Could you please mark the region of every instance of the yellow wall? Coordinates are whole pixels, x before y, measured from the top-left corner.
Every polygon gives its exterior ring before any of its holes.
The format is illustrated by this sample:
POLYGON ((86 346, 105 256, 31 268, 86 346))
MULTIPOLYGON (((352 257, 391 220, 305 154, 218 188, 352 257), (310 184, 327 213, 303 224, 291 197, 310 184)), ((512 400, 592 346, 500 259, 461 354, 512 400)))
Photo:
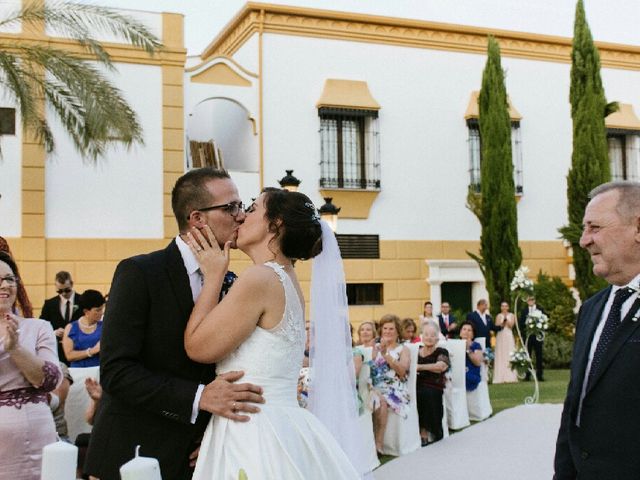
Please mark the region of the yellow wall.
MULTIPOLYGON (((55 295, 53 280, 57 271, 66 270, 71 273, 78 291, 93 288, 105 293, 109 290, 112 277, 118 262, 127 257, 163 248, 169 243, 168 239, 45 239, 15 238, 8 240, 17 260, 31 300, 38 313, 45 299, 55 295), (47 254, 46 260, 41 259, 43 245, 47 254)), ((418 318, 423 302, 429 298, 430 287, 426 280, 429 276, 429 270, 425 260, 470 260, 465 251, 477 251, 478 243, 469 241, 380 241, 380 259, 345 260, 345 272, 348 283, 383 283, 384 305, 350 307, 350 317, 353 324, 357 325, 366 320, 379 319, 384 313, 394 313, 400 316, 418 318)), ((525 241, 520 243, 523 253, 523 264, 529 267, 533 278, 541 270, 548 274, 560 277, 569 284, 566 252, 560 241, 525 241)), ((305 295, 308 300, 311 272, 311 262, 298 262, 296 269, 305 295)), ((250 260, 240 251, 232 251, 231 269, 239 274, 250 265, 250 260)))
MULTIPOLYGON (((93 288, 107 293, 117 261, 135 254, 152 251, 163 247, 168 241, 161 239, 53 239, 45 237, 45 170, 48 166, 44 147, 25 132, 22 145, 22 237, 7 239, 17 260, 31 300, 38 315, 45 298, 55 295, 54 278, 57 271, 66 270, 71 273, 78 291, 93 288)), ((183 39, 183 16, 177 14, 163 13, 162 53, 150 58, 145 52, 130 46, 106 43, 105 48, 115 62, 158 65, 162 68, 163 128, 163 164, 164 238, 171 238, 177 232, 170 205, 170 191, 177 178, 184 172, 183 109, 184 104, 183 81, 186 52, 183 39)), ((0 40, 13 41, 17 38, 25 42, 45 42, 70 51, 79 51, 77 44, 70 40, 47 36, 43 27, 38 31, 30 31, 17 34, 0 33, 0 40)), ((86 52, 80 55, 88 58, 86 52)))

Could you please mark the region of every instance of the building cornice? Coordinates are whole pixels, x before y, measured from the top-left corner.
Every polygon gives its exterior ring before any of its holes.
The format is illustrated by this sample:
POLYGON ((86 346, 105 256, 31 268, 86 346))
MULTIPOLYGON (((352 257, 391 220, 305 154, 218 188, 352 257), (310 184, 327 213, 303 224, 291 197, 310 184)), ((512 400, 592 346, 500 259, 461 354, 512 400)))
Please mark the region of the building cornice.
MULTIPOLYGON (((565 63, 570 63, 572 38, 566 37, 415 20, 363 14, 248 2, 203 52, 201 56, 203 60, 216 55, 232 56, 260 27, 261 20, 264 33, 268 33, 394 45, 408 47, 469 53, 486 54, 487 36, 492 34, 499 40, 502 56, 565 63)), ((596 42, 603 67, 640 70, 640 46, 601 42, 596 42)))
MULTIPOLYGON (((110 56, 113 63, 128 63, 150 65, 154 65, 175 66, 184 67, 186 56, 186 49, 182 48, 172 48, 164 47, 156 54, 152 56, 140 48, 131 45, 106 42, 101 42, 102 46, 110 56)), ((30 43, 42 45, 43 43, 53 48, 74 53, 81 58, 89 60, 96 57, 89 52, 74 40, 56 37, 48 37, 44 39, 38 36, 32 35, 4 33, 0 33, 0 42, 10 49, 12 43, 30 43)))

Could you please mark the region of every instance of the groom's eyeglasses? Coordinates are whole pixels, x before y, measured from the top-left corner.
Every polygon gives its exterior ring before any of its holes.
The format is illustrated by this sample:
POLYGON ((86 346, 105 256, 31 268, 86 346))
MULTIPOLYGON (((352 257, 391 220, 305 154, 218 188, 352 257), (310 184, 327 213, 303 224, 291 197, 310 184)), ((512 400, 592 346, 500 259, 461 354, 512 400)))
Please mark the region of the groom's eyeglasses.
POLYGON ((224 209, 227 213, 233 217, 235 217, 242 211, 244 211, 244 204, 241 202, 232 202, 226 204, 216 205, 208 207, 195 209, 198 211, 203 212, 218 209, 224 209))

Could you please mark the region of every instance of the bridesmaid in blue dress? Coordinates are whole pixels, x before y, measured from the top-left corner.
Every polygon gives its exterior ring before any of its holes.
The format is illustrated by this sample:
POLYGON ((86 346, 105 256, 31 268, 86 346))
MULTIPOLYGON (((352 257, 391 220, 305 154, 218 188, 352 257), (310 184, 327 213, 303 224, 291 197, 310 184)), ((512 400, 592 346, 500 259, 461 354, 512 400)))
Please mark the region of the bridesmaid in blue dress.
POLYGON ((99 366, 100 340, 102 329, 102 319, 105 302, 104 296, 99 292, 95 290, 86 290, 81 296, 80 304, 83 310, 83 316, 66 326, 62 342, 66 357, 70 362, 70 366, 77 368, 99 366))

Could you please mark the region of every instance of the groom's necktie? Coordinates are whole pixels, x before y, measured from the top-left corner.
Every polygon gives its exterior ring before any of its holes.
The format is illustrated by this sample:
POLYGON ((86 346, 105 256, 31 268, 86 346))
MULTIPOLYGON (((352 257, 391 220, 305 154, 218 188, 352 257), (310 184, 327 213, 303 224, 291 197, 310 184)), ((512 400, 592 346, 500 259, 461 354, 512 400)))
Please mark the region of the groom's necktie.
MULTIPOLYGON (((227 271, 224 278, 219 297, 219 302, 226 295, 236 279, 237 279, 237 275, 231 271, 227 271)), ((200 291, 204 283, 204 277, 203 273, 199 267, 196 271, 198 276, 200 284, 200 290, 197 292, 196 299, 199 295, 200 291)))
POLYGON ((65 308, 65 313, 64 318, 65 324, 68 324, 70 321, 70 305, 71 301, 69 300, 67 300, 65 308))
POLYGON ((595 374, 598 370, 601 362, 614 335, 621 323, 621 310, 624 303, 635 291, 629 288, 620 288, 616 293, 599 340, 594 353, 588 378, 587 388, 588 388, 595 374))

